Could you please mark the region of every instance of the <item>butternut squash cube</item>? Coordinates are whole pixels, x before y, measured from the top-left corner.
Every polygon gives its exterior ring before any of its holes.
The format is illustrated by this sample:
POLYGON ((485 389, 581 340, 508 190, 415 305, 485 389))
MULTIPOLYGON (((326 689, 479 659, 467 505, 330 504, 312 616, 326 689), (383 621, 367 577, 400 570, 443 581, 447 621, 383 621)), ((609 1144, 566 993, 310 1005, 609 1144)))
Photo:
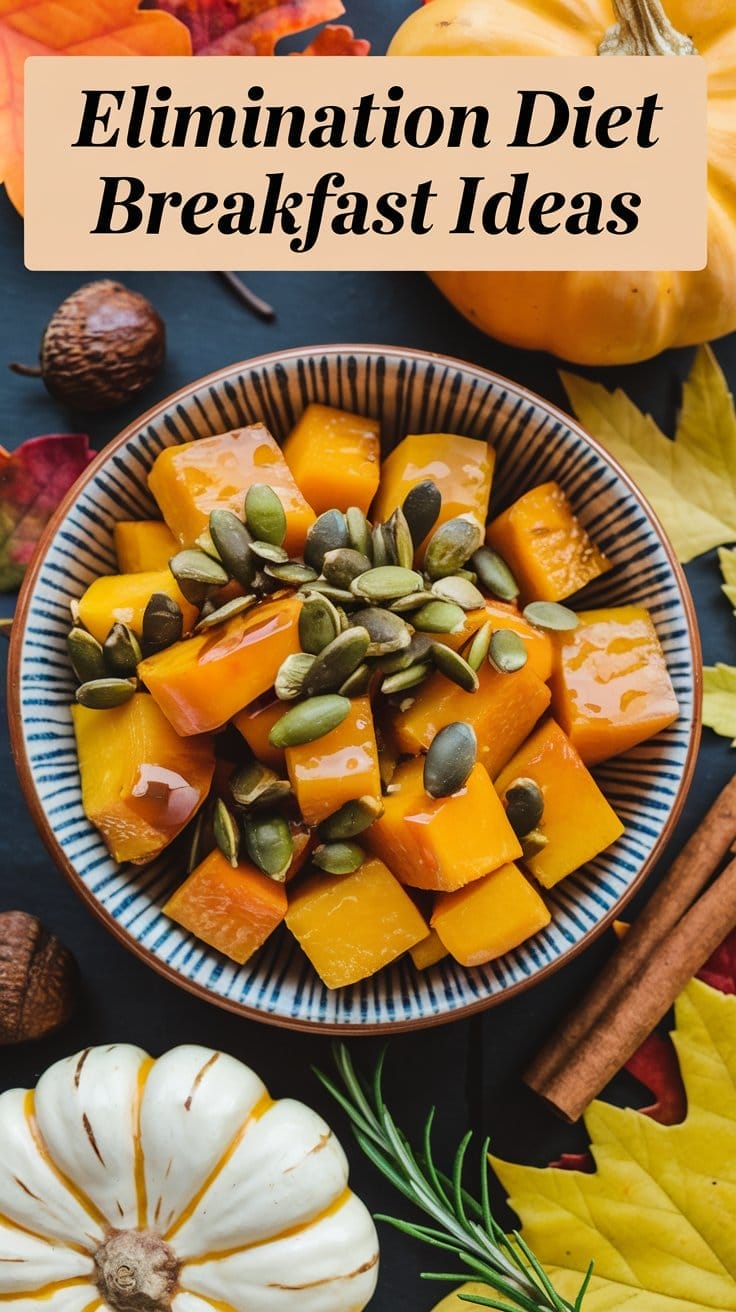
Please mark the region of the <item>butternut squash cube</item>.
POLYGON ((346 510, 351 506, 358 506, 366 515, 378 488, 380 476, 380 426, 378 422, 331 406, 312 403, 305 410, 284 443, 284 457, 301 492, 317 515, 333 508, 346 510))
POLYGON ((552 687, 554 712, 562 727, 586 764, 593 764, 624 751, 654 735, 677 719, 679 708, 660 643, 648 610, 633 605, 582 612, 578 629, 559 636, 552 687))
POLYGON ((139 664, 138 673, 153 697, 178 733, 184 736, 210 731, 221 727, 245 706, 272 687, 277 670, 285 657, 299 650, 298 618, 301 602, 293 596, 262 603, 208 632, 197 634, 147 658, 139 664))
POLYGON ((185 632, 192 628, 199 611, 184 598, 170 570, 166 566, 163 570, 101 576, 92 582, 79 601, 79 613, 82 623, 99 642, 103 642, 115 622, 125 623, 140 636, 144 611, 152 595, 157 592, 164 593, 176 601, 182 610, 185 632))
POLYGON ((330 876, 321 872, 307 877, 293 892, 286 917, 286 923, 326 986, 333 989, 353 984, 374 974, 427 936, 428 929, 421 915, 410 898, 382 861, 369 857, 353 874, 330 876))
POLYGON ((93 710, 75 703, 71 710, 77 745, 84 812, 101 834, 115 860, 142 863, 152 860, 176 837, 195 814, 209 792, 215 765, 213 739, 208 735, 181 740, 151 697, 139 692, 123 705, 106 711, 93 710))
POLYGON ((163 908, 165 914, 213 948, 240 964, 245 963, 285 918, 287 907, 287 896, 284 886, 269 878, 247 862, 241 860, 235 869, 217 848, 197 867, 174 893, 163 908))
POLYGON ((178 551, 178 543, 165 523, 158 521, 118 521, 114 527, 114 539, 119 571, 123 573, 136 573, 148 571, 158 571, 166 569, 169 561, 178 551))
POLYGON ((270 768, 280 772, 285 769, 285 754, 284 749, 273 747, 269 740, 269 733, 274 724, 285 712, 286 704, 275 696, 271 690, 236 714, 233 723, 244 739, 257 759, 270 768))
POLYGON ((574 513, 563 489, 555 482, 548 482, 530 490, 490 524, 487 531, 487 542, 504 557, 515 575, 525 601, 537 600, 562 601, 611 568, 611 564, 592 540, 574 513))
POLYGON ((211 437, 166 448, 155 460, 147 481, 165 521, 181 546, 191 546, 208 525, 210 512, 215 508, 229 509, 242 516, 245 494, 253 483, 269 484, 280 498, 286 515, 287 529, 284 547, 293 556, 302 551, 307 532, 315 516, 296 484, 278 445, 264 425, 256 424, 211 437))
POLYGON ((538 728, 515 755, 496 780, 496 788, 501 799, 514 779, 524 777, 533 779, 543 792, 544 811, 538 828, 548 841, 547 846, 524 863, 543 887, 550 888, 605 849, 623 833, 624 827, 600 790, 575 749, 557 723, 550 719, 538 728))
POLYGON ((456 892, 438 895, 431 923, 441 942, 454 959, 467 968, 479 966, 517 947, 532 935, 550 923, 551 915, 543 900, 514 863, 509 863, 456 892))
POLYGON ((417 758, 398 767, 384 801, 385 812, 364 832, 364 841, 391 869, 400 881, 409 886, 440 891, 452 891, 521 855, 521 846, 506 818, 504 810, 485 770, 479 763, 475 765, 464 788, 449 797, 434 799, 423 788, 423 758, 417 758))
POLYGON ((402 502, 412 487, 429 478, 435 482, 442 496, 442 505, 437 524, 461 515, 473 518, 482 528, 486 522, 496 452, 487 442, 455 434, 427 433, 405 437, 383 461, 380 486, 373 507, 373 519, 385 521, 402 502))
POLYGON ((458 632, 434 635, 436 640, 459 651, 484 623, 491 622, 493 629, 510 629, 523 638, 527 651, 528 665, 543 682, 549 681, 553 666, 553 641, 549 633, 529 623, 515 605, 488 599, 483 607, 466 613, 465 623, 458 632))
POLYGON ((523 742, 549 706, 551 695, 549 687, 541 681, 528 664, 513 674, 498 673, 486 660, 478 671, 479 687, 475 693, 466 692, 437 671, 427 679, 408 708, 397 713, 395 720, 396 739, 402 752, 413 754, 427 750, 437 732, 455 721, 464 720, 474 728, 478 742, 478 759, 493 779, 523 742))
POLYGON ((381 799, 381 790, 377 746, 369 697, 352 699, 349 713, 341 724, 315 741, 286 749, 286 765, 299 808, 308 825, 316 826, 347 802, 365 796, 381 799))
MULTIPOLYGON (((417 970, 427 969, 436 964, 448 954, 448 950, 442 942, 435 930, 430 930, 430 934, 409 950, 412 961, 417 970)), ((454 896, 452 895, 439 895, 443 896, 454 896)))

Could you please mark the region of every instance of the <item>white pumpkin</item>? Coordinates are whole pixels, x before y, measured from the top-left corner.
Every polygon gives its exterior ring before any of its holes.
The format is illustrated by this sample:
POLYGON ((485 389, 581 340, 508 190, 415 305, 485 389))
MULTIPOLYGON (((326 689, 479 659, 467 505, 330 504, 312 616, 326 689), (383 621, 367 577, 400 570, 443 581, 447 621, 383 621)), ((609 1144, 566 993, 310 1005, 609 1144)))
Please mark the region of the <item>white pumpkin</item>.
POLYGON ((155 1061, 135 1046, 115 1045, 88 1049, 49 1068, 34 1091, 12 1090, 0 1096, 0 1301, 21 1312, 177 1312, 361 1312, 374 1292, 378 1266, 377 1235, 367 1208, 349 1189, 346 1156, 325 1122, 304 1104, 288 1099, 273 1101, 255 1072, 225 1054, 194 1046, 178 1047, 155 1061))

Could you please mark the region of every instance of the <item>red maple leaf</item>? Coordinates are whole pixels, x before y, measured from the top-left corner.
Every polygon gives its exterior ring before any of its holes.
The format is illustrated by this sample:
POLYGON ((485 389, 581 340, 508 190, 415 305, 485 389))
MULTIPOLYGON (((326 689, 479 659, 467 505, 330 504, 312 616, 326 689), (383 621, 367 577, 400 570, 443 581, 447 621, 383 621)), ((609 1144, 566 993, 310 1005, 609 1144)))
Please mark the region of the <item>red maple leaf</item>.
MULTIPOLYGON (((345 11, 341 0, 156 0, 156 8, 176 17, 187 27, 191 35, 193 51, 195 55, 274 55, 277 42, 285 37, 310 28, 342 15, 345 11)), ((351 29, 338 27, 321 34, 303 54, 368 54, 370 43, 355 39, 351 29)))
POLYGON ((18 587, 41 534, 60 501, 94 456, 86 435, 72 434, 52 434, 29 439, 11 453, 0 446, 0 591, 10 591, 18 587))

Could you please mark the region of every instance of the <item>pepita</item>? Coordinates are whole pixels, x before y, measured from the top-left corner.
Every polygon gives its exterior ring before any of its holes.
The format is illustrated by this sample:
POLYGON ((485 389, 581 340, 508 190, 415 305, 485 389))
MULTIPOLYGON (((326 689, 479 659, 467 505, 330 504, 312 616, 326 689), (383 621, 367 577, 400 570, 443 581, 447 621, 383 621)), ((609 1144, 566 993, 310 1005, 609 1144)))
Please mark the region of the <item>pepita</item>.
POLYGON ((297 587, 313 582, 318 576, 316 571, 296 560, 289 560, 283 563, 269 563, 264 566, 264 573, 270 578, 281 583, 297 587))
POLYGON ((216 844, 233 868, 237 868, 240 846, 240 830, 237 822, 223 800, 219 797, 215 804, 213 819, 213 830, 216 844))
POLYGON ((323 842, 339 841, 352 838, 361 833, 383 814, 383 802, 369 794, 364 796, 347 802, 320 825, 318 831, 320 838, 323 842))
POLYGON ((420 684, 430 672, 432 667, 429 662, 418 662, 407 668, 385 677, 381 684, 381 691, 385 696, 403 692, 420 684))
POLYGON ((435 600, 435 594, 422 588, 418 591, 393 601, 388 605, 388 609, 392 612, 399 614, 410 613, 419 609, 422 605, 435 600))
POLYGON ((251 588, 257 567, 257 562, 250 550, 251 536, 244 524, 232 511, 224 509, 212 509, 209 518, 209 531, 225 568, 232 577, 246 589, 251 588))
POLYGON ((550 840, 539 830, 535 829, 520 839, 522 850, 522 859, 529 860, 536 856, 548 846, 550 840))
POLYGON ((468 693, 478 692, 479 682, 477 673, 462 655, 441 643, 433 643, 431 649, 432 659, 435 665, 440 672, 468 693))
POLYGON ((271 564, 286 564, 289 560, 288 552, 281 546, 266 541, 253 539, 250 544, 250 551, 261 561, 271 564))
POLYGON ((314 865, 328 873, 337 875, 354 873, 365 861, 365 853, 358 845, 347 841, 319 845, 314 849, 311 859, 314 865))
POLYGON ((203 859, 206 851, 205 832, 208 826, 208 808, 205 804, 198 812, 191 828, 188 856, 186 866, 186 873, 190 875, 203 859))
POLYGON ((371 550, 365 554, 372 556, 373 566, 377 568, 383 567, 391 563, 388 553, 386 540, 383 531, 383 527, 380 523, 373 527, 371 534, 371 550))
POLYGON ((180 607, 176 601, 164 593, 153 593, 144 610, 142 621, 142 649, 145 657, 165 649, 182 639, 183 633, 183 615, 180 607))
POLYGON ((351 616, 351 623, 368 631, 370 642, 366 655, 372 657, 394 652, 407 648, 411 642, 412 630, 400 617, 380 607, 366 607, 354 612, 351 616))
POLYGON ((418 548, 435 526, 441 510, 441 494, 436 484, 431 480, 424 480, 411 488, 403 502, 402 509, 410 531, 414 547, 418 548))
POLYGON ((485 603, 483 595, 474 584, 467 579, 459 575, 449 575, 433 582, 432 593, 444 600, 453 602, 466 611, 475 610, 483 607, 485 603))
POLYGON ((488 656, 493 629, 492 621, 486 621, 475 633, 461 652, 473 670, 479 671, 488 656))
POLYGON ((424 569, 430 579, 435 580, 457 572, 480 546, 482 539, 482 533, 478 524, 471 520, 458 517, 446 521, 435 532, 429 542, 424 558, 424 569))
POLYGON ((338 689, 340 695, 351 698, 362 697, 368 693, 371 685, 374 671, 367 663, 363 662, 353 671, 338 689))
POLYGON ((169 562, 169 567, 183 595, 191 603, 198 606, 213 588, 221 587, 229 581, 229 575, 223 567, 199 549, 189 548, 176 554, 169 562))
POLYGON ((337 509, 331 509, 320 515, 309 529, 304 548, 304 563, 321 574, 325 553, 348 545, 348 533, 345 515, 337 509))
POLYGON ((203 530, 195 540, 195 546, 217 562, 221 562, 221 557, 208 528, 203 530))
POLYGON ((520 590, 515 578, 509 566, 499 553, 486 546, 482 546, 470 557, 470 563, 480 582, 493 596, 505 601, 515 600, 520 590))
POLYGON ((213 628, 246 611, 256 604, 257 598, 255 594, 250 594, 245 596, 234 598, 219 607, 210 610, 199 620, 193 632, 198 633, 213 628))
POLYGON ((106 677, 107 669, 101 644, 86 630, 75 626, 69 632, 66 640, 67 650, 72 668, 77 679, 83 683, 106 677))
POLYGON ((543 601, 529 603, 523 610, 523 617, 537 627, 556 632, 572 631, 579 626, 579 620, 577 614, 569 608, 558 603, 543 601))
POLYGON ((91 709, 100 710, 112 709, 122 705, 130 699, 136 692, 136 684, 134 680, 122 679, 109 677, 96 679, 84 683, 76 690, 76 701, 83 706, 91 709))
POLYGON ((264 873, 277 882, 284 882, 293 857, 293 841, 288 822, 280 815, 260 815, 256 813, 248 815, 244 822, 244 837, 246 849, 251 860, 264 873))
POLYGON ((391 601, 417 591, 423 587, 423 578, 417 571, 396 565, 386 565, 381 567, 375 567, 360 575, 351 582, 351 590, 355 596, 374 602, 391 601))
POLYGON ((489 662, 498 672, 510 674, 520 670, 526 663, 528 658, 526 646, 520 635, 513 631, 500 629, 494 632, 490 640, 488 656, 489 662))
POLYGON ((351 548, 340 548, 326 553, 323 561, 322 570, 325 579, 334 586, 349 591, 353 579, 366 572, 372 568, 372 563, 368 556, 351 548))
POLYGON ((544 807, 544 797, 541 789, 534 779, 520 776, 512 782, 505 791, 504 800, 507 818, 512 828, 519 838, 523 838, 537 828, 542 818, 544 807))
POLYGON ((402 507, 397 507, 388 521, 386 527, 392 538, 396 562, 399 566, 409 569, 413 567, 414 553, 414 545, 410 529, 402 507))
POLYGON ((459 632, 465 625, 465 612, 455 603, 437 599, 425 603, 425 604, 412 614, 411 621, 415 628, 426 632, 447 633, 459 632))
POLYGON ((323 594, 311 591, 306 594, 299 614, 298 629, 300 645, 303 651, 315 655, 336 638, 341 631, 341 624, 339 614, 333 602, 323 594))
POLYGON ((351 592, 335 587, 322 578, 318 578, 301 589, 299 595, 303 598, 315 593, 326 597, 337 606, 357 605, 357 599, 351 592))
POLYGON ((385 675, 396 673, 428 658, 433 644, 431 637, 422 633, 414 633, 411 637, 409 644, 401 649, 380 657, 377 662, 378 667, 385 675))
POLYGON ((245 809, 260 803, 274 802, 279 798, 285 798, 291 791, 289 782, 280 778, 275 772, 254 758, 254 759, 234 772, 229 781, 229 787, 234 802, 245 809))
POLYGON ((103 644, 103 651, 107 672, 113 676, 125 679, 135 675, 138 663, 142 658, 141 646, 136 635, 129 627, 117 621, 113 626, 103 644))
POLYGON ((451 796, 464 787, 477 761, 477 739, 472 726, 462 721, 457 721, 448 725, 437 733, 431 743, 425 759, 423 776, 424 788, 429 795, 436 798, 451 796))
POLYGON ((277 494, 270 486, 263 484, 253 484, 248 490, 245 499, 244 510, 246 526, 252 537, 256 540, 271 543, 280 547, 286 535, 287 525, 286 515, 282 504, 277 494))
POLYGON ((294 700, 302 694, 304 681, 316 659, 315 655, 301 652, 291 654, 285 658, 276 674, 274 684, 274 690, 279 700, 294 700))
POLYGON ((370 638, 366 629, 361 627, 351 627, 340 634, 318 654, 303 681, 303 691, 308 697, 337 690, 364 660, 370 646, 370 638))
POLYGON ((365 515, 360 508, 353 506, 347 509, 345 515, 349 544, 351 548, 371 558, 371 530, 365 515))
POLYGON ((273 725, 269 734, 269 741, 272 746, 279 748, 287 748, 314 741, 328 733, 339 725, 348 715, 351 705, 350 700, 337 694, 329 694, 315 697, 298 704, 288 710, 273 725))

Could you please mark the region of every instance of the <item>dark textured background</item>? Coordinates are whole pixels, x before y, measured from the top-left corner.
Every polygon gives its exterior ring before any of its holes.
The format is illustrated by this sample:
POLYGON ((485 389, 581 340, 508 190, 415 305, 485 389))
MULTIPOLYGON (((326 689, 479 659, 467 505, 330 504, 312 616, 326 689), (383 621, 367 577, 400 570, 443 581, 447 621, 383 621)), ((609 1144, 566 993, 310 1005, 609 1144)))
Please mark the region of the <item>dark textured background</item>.
MULTIPOLYGON (((411 346, 446 352, 505 374, 564 406, 557 361, 545 355, 521 352, 483 337, 452 311, 421 274, 290 274, 248 273, 249 283, 277 307, 277 322, 265 325, 248 316, 213 274, 127 274, 123 280, 147 294, 168 322, 168 364, 152 386, 130 406, 91 422, 65 412, 39 384, 6 374, 0 388, 0 441, 10 449, 28 437, 51 431, 87 431, 99 447, 144 409, 182 385, 221 366, 275 348, 350 340, 411 346)), ((276 1096, 288 1094, 308 1100, 334 1121, 350 1149, 353 1182, 375 1211, 390 1211, 402 1205, 351 1145, 342 1115, 333 1109, 311 1072, 312 1064, 330 1067, 329 1041, 243 1021, 176 989, 128 953, 93 919, 53 867, 29 819, 15 776, 3 721, 0 766, 2 829, 0 836, 0 908, 20 907, 38 915, 71 946, 83 971, 83 998, 74 1024, 50 1041, 0 1051, 0 1088, 33 1083, 48 1063, 85 1045, 115 1040, 136 1043, 155 1053, 182 1041, 218 1046, 255 1066, 276 1096)), ((386 1083, 391 1105, 407 1131, 417 1133, 431 1104, 438 1104, 437 1142, 450 1152, 468 1125, 492 1135, 495 1152, 539 1164, 585 1143, 583 1130, 562 1127, 520 1083, 520 1072, 612 948, 609 932, 551 980, 477 1019, 389 1040, 386 1083)), ((34 360, 42 327, 58 303, 86 278, 77 275, 28 273, 23 266, 21 221, 2 196, 0 200, 0 277, 3 311, 0 321, 0 360, 34 360)), ((693 354, 685 349, 634 367, 585 371, 608 386, 621 385, 671 433, 682 380, 693 354)), ((383 1264, 374 1312, 422 1312, 432 1306, 436 1286, 420 1284, 417 1273, 434 1258, 382 1226, 383 1264)), ((736 660, 736 623, 721 590, 714 552, 686 569, 695 598, 707 662, 736 660)), ((669 854, 673 855, 734 769, 729 743, 705 731, 696 778, 669 854)), ((381 54, 398 22, 415 7, 412 0, 346 0, 347 19, 381 54)), ((736 385, 736 335, 717 343, 716 352, 732 383, 736 385)), ((381 1045, 369 1039, 352 1043, 353 1054, 369 1068, 381 1045)), ((622 1076, 611 1089, 612 1097, 638 1100, 642 1090, 622 1076)), ((12 598, 0 601, 0 614, 12 613, 12 598)))

